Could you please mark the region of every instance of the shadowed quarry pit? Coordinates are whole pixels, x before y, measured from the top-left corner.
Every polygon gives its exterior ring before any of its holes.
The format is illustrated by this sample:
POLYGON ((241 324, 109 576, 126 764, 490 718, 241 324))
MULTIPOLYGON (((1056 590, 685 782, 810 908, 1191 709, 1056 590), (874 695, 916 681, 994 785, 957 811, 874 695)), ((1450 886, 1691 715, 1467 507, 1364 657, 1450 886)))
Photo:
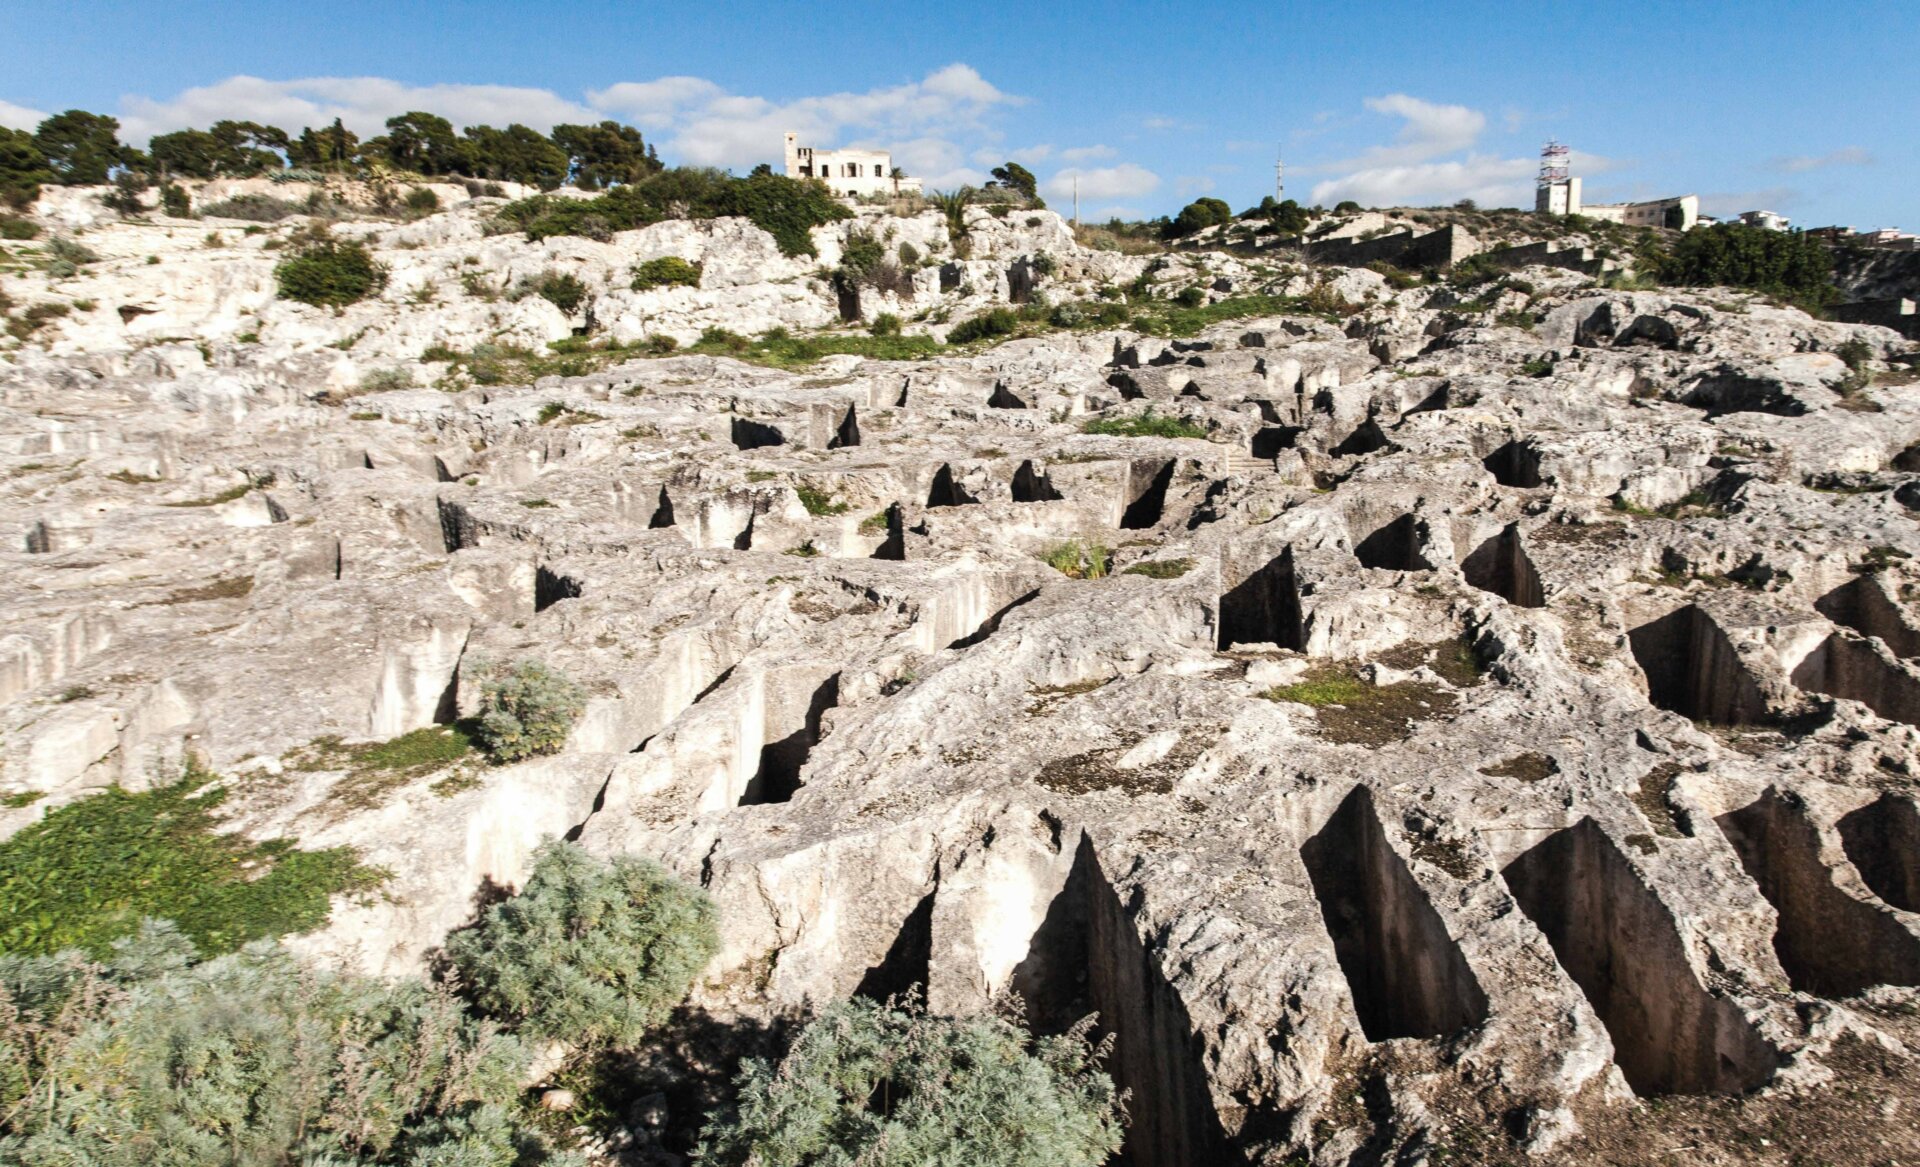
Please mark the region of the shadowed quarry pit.
POLYGON ((1879 651, 1872 642, 1848 631, 1837 631, 1826 639, 1795 668, 1790 679, 1800 688, 1862 703, 1887 720, 1920 725, 1920 675, 1879 651))
POLYGON ((1396 1038, 1443 1038, 1482 1023, 1487 1018, 1487 997, 1426 895, 1386 837, 1367 788, 1354 789, 1320 831, 1300 850, 1366 1037, 1375 1042, 1396 1038))
POLYGON ((1835 872, 1821 862, 1819 832, 1801 804, 1770 789, 1760 800, 1716 820, 1740 856, 1745 869, 1780 915, 1773 946, 1795 989, 1827 997, 1849 997, 1877 984, 1908 985, 1920 980, 1920 939, 1882 905, 1860 900, 1835 883, 1835 872))
POLYGON ((1646 680, 1650 703, 1694 720, 1733 725, 1762 723, 1767 720, 1766 701, 1756 682, 1741 663, 1731 642, 1709 616, 1696 606, 1690 605, 1629 630, 1630 649, 1646 680))
POLYGON ((1852 629, 1863 636, 1881 638, 1896 656, 1907 658, 1920 656, 1920 630, 1909 624, 1900 609, 1887 594, 1881 580, 1874 576, 1857 576, 1848 583, 1827 593, 1815 602, 1815 609, 1836 623, 1852 629))
POLYGON ((787 802, 802 785, 800 775, 810 753, 821 737, 821 725, 824 714, 838 703, 840 675, 836 673, 824 680, 809 694, 800 686, 792 692, 770 688, 766 696, 768 734, 792 726, 783 736, 766 742, 761 749, 758 770, 749 782, 739 804, 746 805, 787 802))
POLYGON ((1145 529, 1154 527, 1160 522, 1168 489, 1171 483, 1175 465, 1171 460, 1160 463, 1134 463, 1129 468, 1128 492, 1131 501, 1124 511, 1119 525, 1125 529, 1145 529))
POLYGON ((1460 565, 1467 582, 1476 588, 1499 596, 1520 607, 1536 608, 1544 606, 1545 600, 1539 576, 1521 541, 1517 524, 1510 524, 1497 535, 1482 542, 1460 565))
POLYGON ((1404 514, 1375 529, 1354 545, 1354 554, 1363 567, 1399 571, 1430 570, 1433 565, 1425 558, 1420 549, 1422 526, 1413 514, 1404 514))
POLYGON ((1840 818, 1838 826, 1846 853, 1869 888, 1885 902, 1904 911, 1920 913, 1920 808, 1912 798, 1888 793, 1840 818))
POLYGON ((1219 603, 1218 648, 1224 651, 1236 644, 1272 643, 1282 648, 1299 650, 1304 648, 1300 598, 1296 580, 1292 547, 1283 552, 1252 572, 1221 596, 1219 603))
POLYGON ((1593 819, 1583 819, 1578 825, 1556 832, 1508 864, 1501 874, 1522 910, 1545 935, 1563 968, 1585 994, 1613 1040, 1615 1061, 1636 1094, 1745 1093, 1768 1080, 1778 1056, 1731 1001, 1708 994, 1696 979, 1670 912, 1593 819))
POLYGON ((1089 839, 1082 835, 1068 879, 1050 905, 1031 941, 1026 958, 1014 969, 1010 987, 1026 1001, 1029 1026, 1041 1033, 1060 1032, 1089 1013, 1098 1013, 1098 1033, 1112 1033, 1115 1045, 1106 1067, 1118 1088, 1131 1091, 1126 1142, 1115 1162, 1133 1167, 1231 1167, 1246 1161, 1228 1142, 1206 1084, 1206 1074, 1188 1011, 1168 982, 1104 871, 1089 839))

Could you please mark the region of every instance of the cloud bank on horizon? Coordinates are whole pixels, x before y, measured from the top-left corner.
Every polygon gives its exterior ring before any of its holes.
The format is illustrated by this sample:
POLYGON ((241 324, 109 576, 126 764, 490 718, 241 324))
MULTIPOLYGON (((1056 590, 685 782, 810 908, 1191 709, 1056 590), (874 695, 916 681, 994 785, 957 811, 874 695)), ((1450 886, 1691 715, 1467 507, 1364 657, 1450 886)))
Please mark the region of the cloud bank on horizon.
MULTIPOLYGON (((1104 143, 1010 145, 1007 124, 1028 99, 999 88, 971 66, 957 61, 905 84, 779 100, 733 92, 705 77, 677 76, 617 83, 569 97, 544 88, 481 84, 414 85, 379 77, 314 77, 275 81, 241 74, 162 98, 128 94, 116 109, 126 140, 140 145, 155 134, 229 118, 274 124, 293 131, 339 120, 364 137, 382 132, 386 119, 416 109, 436 113, 459 125, 522 123, 545 133, 557 124, 615 119, 641 127, 670 161, 738 170, 777 160, 782 133, 791 129, 812 145, 890 148, 898 164, 933 190, 986 182, 989 168, 1008 158, 1042 171, 1041 191, 1058 204, 1078 195, 1089 217, 1136 216, 1141 202, 1168 191, 1181 199, 1213 188, 1213 180, 1185 174, 1170 183, 1127 150, 1104 143)), ((1371 206, 1446 204, 1465 198, 1490 206, 1529 206, 1537 157, 1487 145, 1489 118, 1484 111, 1400 93, 1366 98, 1359 114, 1323 113, 1319 118, 1386 140, 1324 161, 1289 161, 1289 175, 1312 179, 1309 201, 1328 206, 1349 199, 1371 206)), ((1856 146, 1814 156, 1775 158, 1766 166, 1790 176, 1835 167, 1873 165, 1875 157, 1856 146)), ((47 113, 0 100, 0 126, 31 128, 47 113)), ((1157 114, 1139 123, 1143 130, 1203 135, 1204 128, 1157 114)), ((1575 153, 1577 172, 1590 176, 1628 168, 1598 155, 1575 153)), ((1510 109, 1499 119, 1510 136, 1526 119, 1510 109)), ((1243 152, 1255 143, 1223 142, 1222 153, 1243 152)), ((1791 202, 1792 191, 1770 187, 1776 202, 1791 202)))

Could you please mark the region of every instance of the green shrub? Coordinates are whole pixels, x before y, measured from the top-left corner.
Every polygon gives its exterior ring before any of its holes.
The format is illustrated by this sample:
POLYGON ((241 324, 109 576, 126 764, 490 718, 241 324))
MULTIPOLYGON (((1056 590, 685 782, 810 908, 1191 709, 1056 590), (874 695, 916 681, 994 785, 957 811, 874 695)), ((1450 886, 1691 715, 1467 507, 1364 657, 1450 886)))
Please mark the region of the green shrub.
POLYGON ((1151 407, 1139 415, 1089 420, 1082 427, 1083 432, 1107 436, 1138 437, 1205 438, 1208 433, 1206 428, 1178 417, 1156 414, 1151 407))
POLYGON ((113 787, 53 811, 0 844, 0 953, 44 954, 75 947, 104 956, 112 941, 132 933, 143 916, 172 918, 203 952, 225 954, 252 940, 311 930, 328 920, 331 894, 370 887, 380 875, 361 866, 351 848, 302 852, 290 838, 260 843, 222 830, 217 814, 227 792, 209 786, 212 776, 194 771, 177 782, 136 793, 113 787))
POLYGON ((165 214, 170 217, 183 219, 192 217, 192 201, 188 192, 177 184, 169 183, 161 187, 161 206, 165 214))
POLYGON ((1799 232, 1779 232, 1737 224, 1719 224, 1686 232, 1673 246, 1671 254, 1646 265, 1662 284, 1694 287, 1715 286, 1757 289, 1818 314, 1838 300, 1841 294, 1831 281, 1833 255, 1822 243, 1799 232))
POLYGON ((67 236, 55 236, 46 243, 46 252, 55 259, 66 261, 74 265, 83 265, 99 261, 100 256, 90 248, 67 236))
POLYGON ((1363 208, 1356 201, 1348 199, 1338 202, 1334 208, 1335 213, 1359 213, 1363 208))
POLYGON ((530 1058, 524 1043, 468 1016, 453 993, 412 979, 394 983, 315 970, 271 943, 195 965, 192 945, 167 924, 152 922, 96 965, 73 953, 30 959, 0 958, 0 1006, 11 1022, 0 1035, 0 1159, 27 1167, 251 1167, 276 1163, 501 1167, 551 1161, 538 1132, 521 1124, 517 1095, 530 1058))
POLYGON ((301 204, 261 194, 240 194, 225 200, 201 206, 202 217, 230 219, 252 222, 276 222, 307 212, 301 204))
POLYGON ((1121 574, 1130 575, 1139 575, 1158 580, 1176 579, 1185 575, 1194 565, 1194 561, 1188 557, 1166 560, 1149 560, 1133 564, 1123 570, 1121 574))
POLYGON ((1196 286, 1189 286, 1181 291, 1173 298, 1173 302, 1179 307, 1192 309, 1202 306, 1208 301, 1204 290, 1196 286))
POLYGON ((404 204, 409 211, 417 215, 426 215, 438 211, 442 205, 436 192, 426 187, 410 188, 404 199, 404 204))
POLYGON ((902 323, 897 314, 889 313, 879 313, 870 324, 869 331, 872 336, 879 337, 895 337, 901 335, 902 323))
POLYGON ((588 289, 582 281, 570 273, 562 274, 549 271, 521 284, 522 293, 536 294, 571 317, 588 298, 588 289))
POLYGON ((701 220, 727 216, 745 217, 773 236, 785 256, 817 255, 809 229, 852 216, 821 183, 763 173, 737 179, 720 171, 678 167, 623 184, 593 199, 562 199, 542 195, 508 204, 497 213, 501 223, 525 231, 531 240, 561 235, 585 235, 590 228, 605 233, 635 229, 673 218, 701 220))
POLYGON ((885 251, 880 241, 869 232, 858 229, 848 231, 842 247, 841 267, 857 276, 863 276, 885 260, 885 251))
POLYGON ((604 861, 569 842, 551 841, 537 850, 532 871, 521 893, 487 909, 477 927, 449 936, 446 952, 480 1007, 533 1035, 589 1046, 635 1043, 667 1018, 719 947, 714 907, 705 894, 673 879, 652 862, 627 855, 604 861))
POLYGON ((958 323, 948 332, 947 343, 958 345, 1012 334, 1018 330, 1018 319, 1014 312, 1005 308, 996 308, 958 323))
POLYGON ((585 694, 576 684, 539 661, 523 660, 504 667, 482 662, 475 670, 481 681, 480 713, 477 728, 481 744, 496 760, 515 761, 536 755, 556 752, 563 746, 573 724, 585 707, 585 694))
POLYGON ((1233 214, 1229 205, 1218 198, 1204 197, 1186 206, 1167 227, 1165 234, 1167 238, 1179 238, 1191 235, 1203 229, 1232 221, 1233 214))
POLYGON ((1098 1167, 1118 1150, 1123 1138, 1121 1106, 1112 1081, 1097 1067, 1106 1050, 1089 1044, 1083 1026, 1057 1037, 1032 1038, 1005 1020, 987 1015, 958 1020, 929 1016, 915 1005, 887 1006, 856 1000, 830 1007, 809 1024, 777 1066, 757 1059, 747 1062, 738 1079, 739 1098, 732 1111, 711 1121, 703 1133, 700 1161, 726 1167, 768 1164, 871 1164, 880 1167, 938 1164, 947 1167, 1098 1167))
POLYGON ((634 269, 631 287, 632 291, 643 291, 665 286, 687 286, 698 287, 702 274, 702 265, 690 262, 678 256, 665 256, 639 263, 634 269))
POLYGON ((904 240, 898 245, 897 252, 898 261, 902 266, 910 268, 915 267, 919 264, 921 257, 919 250, 910 242, 904 240))
POLYGON ((321 237, 303 243, 295 254, 281 261, 275 269, 279 297, 321 307, 343 307, 376 294, 387 285, 388 270, 377 262, 363 242, 347 242, 321 237))
POLYGON ((415 384, 412 373, 407 367, 396 366, 370 371, 361 377, 357 388, 363 393, 376 393, 394 391, 412 388, 415 384))
POLYGON ((35 239, 39 234, 39 226, 30 220, 18 217, 0 217, 0 239, 12 241, 25 241, 35 239))

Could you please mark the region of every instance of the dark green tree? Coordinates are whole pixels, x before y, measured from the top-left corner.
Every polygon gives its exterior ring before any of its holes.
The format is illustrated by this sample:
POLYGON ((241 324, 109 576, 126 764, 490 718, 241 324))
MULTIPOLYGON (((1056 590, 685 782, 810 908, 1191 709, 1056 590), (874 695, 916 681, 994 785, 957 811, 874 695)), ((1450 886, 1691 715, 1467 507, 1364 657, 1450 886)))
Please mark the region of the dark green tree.
POLYGON ((569 165, 568 155, 552 141, 526 126, 515 123, 502 130, 483 125, 468 128, 463 132, 467 140, 472 173, 475 177, 535 185, 544 190, 552 190, 566 181, 569 165))
POLYGON ((0 202, 16 210, 23 210, 37 199, 41 185, 57 182, 56 176, 49 166, 32 133, 0 127, 0 202))
POLYGON ((57 182, 66 185, 99 185, 107 182, 112 171, 129 160, 130 152, 117 138, 119 127, 117 119, 80 110, 69 110, 41 121, 34 134, 35 142, 57 182))
POLYGON ((638 182, 661 169, 658 159, 649 150, 639 130, 606 119, 596 125, 557 125, 552 132, 553 143, 567 155, 568 172, 574 185, 588 191, 638 182))
POLYGON ((242 177, 279 169, 283 166, 283 155, 290 150, 291 143, 286 131, 256 123, 222 120, 214 123, 208 131, 215 144, 216 169, 220 175, 242 177))
POLYGON ((1232 220, 1233 216, 1230 206, 1222 200, 1215 198, 1201 198, 1186 206, 1172 222, 1167 230, 1168 238, 1180 238, 1191 235, 1206 228, 1226 223, 1232 220))
POLYGON ((296 167, 325 170, 344 170, 353 164, 360 154, 360 142, 357 136, 345 128, 340 119, 336 119, 332 125, 320 129, 304 128, 298 138, 292 142, 288 151, 289 162, 296 167))
POLYGON ((411 111, 386 121, 387 133, 384 137, 384 153, 388 162, 397 169, 413 171, 426 176, 471 173, 470 144, 459 137, 448 120, 437 115, 419 111, 411 111))
POLYGON ((212 134, 202 130, 187 129, 154 136, 149 145, 149 152, 152 163, 169 177, 211 179, 218 173, 218 144, 212 134))
POLYGON ((1035 200, 1037 196, 1037 180, 1031 172, 1017 162, 1008 161, 1000 167, 993 168, 990 173, 996 185, 1016 191, 1029 200, 1035 200))

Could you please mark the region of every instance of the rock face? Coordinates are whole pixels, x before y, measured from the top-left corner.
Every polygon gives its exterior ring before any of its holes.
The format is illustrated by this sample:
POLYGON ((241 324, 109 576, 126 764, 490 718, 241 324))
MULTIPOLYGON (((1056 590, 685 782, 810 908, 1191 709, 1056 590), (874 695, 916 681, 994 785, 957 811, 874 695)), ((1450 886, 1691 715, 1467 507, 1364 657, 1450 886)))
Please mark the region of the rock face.
MULTIPOLYGON (((725 940, 700 999, 750 1014, 922 986, 936 1011, 983 1010, 1018 992, 1034 1027, 1055 1031, 1097 1011, 1131 1104, 1135 1164, 1411 1162, 1460 1126, 1503 1132, 1541 1154, 1629 1095, 1730 1094, 1819 1084, 1841 1039, 1897 1040, 1857 998, 1911 1003, 1920 975, 1920 615, 1913 607, 1920 402, 1895 374, 1866 389, 1833 350, 1864 339, 1878 363, 1902 343, 1888 331, 1823 323, 1738 296, 1602 292, 1547 268, 1488 308, 1440 286, 1391 291, 1373 272, 1326 273, 1352 316, 1244 318, 1184 339, 1070 330, 911 364, 836 357, 794 373, 704 355, 644 359, 530 386, 372 391, 335 404, 376 358, 410 365, 428 345, 569 334, 558 308, 459 296, 463 271, 501 282, 550 265, 590 276, 598 325, 616 336, 827 325, 833 294, 747 223, 669 223, 600 243, 483 235, 476 206, 400 227, 362 227, 395 270, 384 299, 333 314, 271 300, 271 254, 191 246, 208 224, 114 225, 86 237, 108 260, 76 289, 95 303, 0 365, 7 604, 0 632, 0 784, 47 798, 0 815, 10 829, 107 783, 147 783, 193 752, 232 778, 236 829, 356 846, 393 876, 379 903, 342 904, 308 949, 375 972, 413 970, 490 884, 513 886, 544 836, 654 856, 716 897, 725 940), (314 739, 381 740, 473 712, 479 661, 538 658, 587 687, 591 700, 562 754, 346 797, 347 775, 299 761, 314 739), (704 261, 701 288, 626 292, 623 267, 665 253, 704 261), (1083 422, 1145 411, 1187 419, 1207 437, 1102 437, 1083 422), (1109 570, 1071 579, 1040 557, 1068 540, 1109 570)), ((1142 277, 1145 261, 1077 249, 1057 217, 977 215, 965 290, 924 268, 900 309, 966 311, 1006 296, 1012 259, 1048 253, 1061 291, 1142 277)), ((1143 273, 1167 289, 1206 273, 1219 295, 1275 286, 1228 256, 1203 256, 1143 273)), ((943 222, 868 222, 932 247, 943 222)), ((48 291, 23 275, 6 284, 17 302, 48 291)), ((817 232, 828 264, 846 227, 817 232)))

